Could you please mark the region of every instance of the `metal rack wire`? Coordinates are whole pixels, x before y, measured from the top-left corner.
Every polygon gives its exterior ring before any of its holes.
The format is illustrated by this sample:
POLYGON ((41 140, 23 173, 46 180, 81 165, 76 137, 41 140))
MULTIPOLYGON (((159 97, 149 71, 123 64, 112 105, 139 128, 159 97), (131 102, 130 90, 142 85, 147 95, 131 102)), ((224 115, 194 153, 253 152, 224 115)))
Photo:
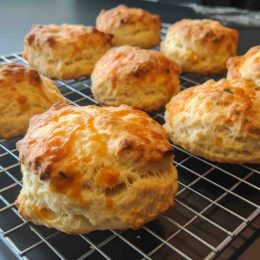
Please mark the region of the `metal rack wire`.
MULTIPOLYGON (((18 259, 79 259, 191 259, 211 259, 215 257, 252 221, 260 214, 260 165, 234 165, 213 163, 193 155, 179 147, 173 145, 175 152, 175 164, 179 173, 179 189, 176 199, 175 207, 137 231, 130 230, 122 232, 112 231, 99 231, 77 236, 67 235, 56 230, 34 225, 22 219, 17 212, 14 202, 22 186, 22 177, 19 166, 18 155, 15 145, 19 138, 9 140, 0 140, 0 238, 18 259)), ((57 81, 58 86, 65 97, 74 105, 88 105, 97 103, 91 94, 89 78, 83 78, 78 81, 57 81)), ((188 74, 181 76, 182 89, 204 81, 208 78, 188 74)), ((6 56, 0 56, 0 63, 16 62, 26 64, 21 55, 16 53, 6 56)), ((163 124, 163 110, 150 115, 160 123, 163 124)), ((162 30, 162 38, 164 38, 167 26, 165 23, 162 30)))

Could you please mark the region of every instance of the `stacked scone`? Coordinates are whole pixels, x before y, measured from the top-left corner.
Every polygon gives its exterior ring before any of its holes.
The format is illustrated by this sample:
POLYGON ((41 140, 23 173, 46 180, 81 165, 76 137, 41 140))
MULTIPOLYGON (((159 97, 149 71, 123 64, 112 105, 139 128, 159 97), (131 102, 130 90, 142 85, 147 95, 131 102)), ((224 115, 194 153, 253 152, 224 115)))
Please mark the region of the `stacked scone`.
POLYGON ((138 228, 153 219, 173 205, 175 195, 177 191, 177 172, 173 165, 173 154, 168 138, 190 152, 213 161, 233 163, 260 163, 260 134, 259 47, 255 47, 242 57, 235 57, 238 39, 238 31, 222 26, 218 21, 185 19, 170 26, 165 40, 161 44, 161 51, 146 50, 159 44, 161 24, 160 17, 143 10, 122 5, 110 10, 101 11, 96 21, 96 28, 79 25, 36 25, 25 38, 24 47, 24 56, 32 68, 28 68, 15 64, 0 66, 0 84, 3 88, 4 98, 0 105, 1 138, 9 138, 25 133, 29 123, 29 128, 24 138, 17 143, 23 176, 23 187, 17 201, 18 212, 27 220, 73 234, 86 233, 94 230, 138 228), (63 80, 74 79, 91 75, 92 91, 95 99, 106 107, 93 106, 79 107, 68 105, 53 82, 46 77, 63 80), (180 92, 179 75, 181 71, 205 74, 220 73, 225 71, 228 60, 228 79, 223 79, 217 82, 210 80, 200 86, 196 86, 180 92), (158 110, 166 105, 164 128, 142 110, 149 112, 158 110))

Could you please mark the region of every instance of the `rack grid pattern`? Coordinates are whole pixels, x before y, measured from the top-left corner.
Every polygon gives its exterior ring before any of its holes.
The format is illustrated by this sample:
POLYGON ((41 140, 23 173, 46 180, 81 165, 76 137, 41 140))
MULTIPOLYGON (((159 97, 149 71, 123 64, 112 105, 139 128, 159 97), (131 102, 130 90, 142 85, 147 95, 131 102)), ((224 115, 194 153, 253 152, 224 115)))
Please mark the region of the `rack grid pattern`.
MULTIPOLYGON (((18 259, 84 259, 213 259, 245 228, 260 214, 260 165, 236 165, 213 163, 193 155, 177 146, 172 145, 175 151, 175 162, 179 175, 179 189, 175 202, 175 207, 163 214, 156 220, 147 224, 139 230, 135 231, 130 230, 121 232, 111 230, 94 232, 84 235, 68 235, 53 229, 49 229, 42 226, 37 226, 22 219, 17 212, 15 205, 15 200, 22 186, 22 177, 19 166, 18 153, 15 144, 20 138, 9 140, 0 140, 0 238, 18 259)), ((78 81, 73 80, 67 81, 56 81, 59 88, 70 103, 78 106, 93 104, 97 104, 91 93, 89 78, 83 78, 78 81)), ((182 89, 204 82, 209 78, 185 74, 180 76, 182 89)), ((6 56, 0 56, 0 64, 11 62, 26 64, 21 54, 13 54, 6 56)), ((163 125, 163 109, 157 113, 151 113, 152 117, 163 125)), ((162 31, 162 38, 164 38, 167 27, 164 23, 162 31)))

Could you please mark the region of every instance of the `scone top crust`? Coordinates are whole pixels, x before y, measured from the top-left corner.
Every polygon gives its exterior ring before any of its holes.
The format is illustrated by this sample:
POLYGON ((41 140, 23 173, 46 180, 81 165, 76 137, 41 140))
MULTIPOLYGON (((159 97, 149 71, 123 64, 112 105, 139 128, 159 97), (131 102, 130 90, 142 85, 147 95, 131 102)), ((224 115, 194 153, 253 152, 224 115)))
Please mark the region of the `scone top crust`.
POLYGON ((34 116, 31 120, 29 129, 24 139, 18 142, 17 146, 19 151, 21 164, 30 169, 42 180, 49 180, 53 185, 54 189, 81 202, 81 197, 76 197, 70 189, 80 190, 78 186, 73 186, 73 180, 80 182, 84 180, 92 180, 96 185, 105 188, 113 186, 128 176, 119 176, 117 168, 120 162, 125 164, 134 163, 136 168, 149 167, 148 164, 153 164, 161 161, 165 158, 172 158, 172 153, 168 139, 162 127, 145 113, 131 108, 127 106, 121 106, 117 108, 89 106, 85 107, 75 107, 60 103, 55 105, 48 111, 41 115, 34 116), (93 167, 93 164, 101 175, 96 177, 94 171, 88 176, 84 172, 87 167, 93 167), (104 175, 102 180, 102 171, 108 171, 104 175), (68 182, 63 182, 65 178, 68 182))
POLYGON ((204 74, 219 73, 225 71, 226 67, 225 64, 229 57, 236 55, 238 36, 238 31, 224 26, 217 21, 206 19, 198 20, 184 19, 175 23, 168 28, 166 39, 161 44, 161 51, 169 58, 175 61, 180 65, 183 71, 188 72, 192 72, 204 74))
POLYGON ((180 89, 179 82, 179 67, 173 62, 169 60, 158 51, 150 50, 145 50, 137 47, 127 46, 121 46, 110 50, 97 62, 97 63, 91 76, 92 84, 92 91, 96 100, 103 104, 117 106, 122 104, 126 104, 145 111, 155 111, 166 104, 174 94, 178 93, 180 89))
POLYGON ((228 74, 227 77, 230 78, 237 78, 241 77, 246 79, 250 79, 254 81, 256 85, 260 86, 260 45, 250 48, 247 52, 247 53, 241 56, 235 57, 230 58, 227 63, 228 74))
POLYGON ((186 149, 196 154, 211 160, 216 161, 234 163, 241 163, 245 162, 260 163, 260 89, 252 80, 238 79, 231 80, 223 79, 217 82, 210 80, 200 86, 196 86, 183 91, 176 96, 167 104, 165 117, 166 123, 164 127, 174 142, 180 145, 186 149))
POLYGON ((20 64, 14 63, 6 63, 8 64, 0 65, 0 87, 3 89, 10 88, 14 88, 13 82, 14 83, 16 83, 18 87, 19 87, 19 83, 18 85, 17 83, 24 81, 27 81, 36 87, 42 84, 42 80, 40 76, 36 70, 30 68, 26 68, 26 67, 20 64))
POLYGON ((75 53, 79 52, 83 49, 87 48, 90 46, 96 47, 100 47, 104 46, 111 45, 112 35, 102 32, 98 30, 93 27, 80 25, 73 25, 65 24, 59 25, 51 24, 49 25, 34 25, 29 33, 25 38, 25 44, 33 48, 40 49, 45 47, 59 52, 62 51, 67 53, 70 51, 75 53))
POLYGON ((35 70, 16 63, 7 63, 9 64, 0 65, 0 88, 1 92, 0 113, 0 138, 11 138, 25 133, 28 126, 29 119, 35 114, 41 113, 47 110, 53 104, 64 99, 53 81, 41 75, 35 70))
MULTIPOLYGON (((13 98, 15 94, 19 94, 16 98, 17 102, 25 105, 26 102, 30 100, 30 94, 28 97, 22 94, 27 94, 23 84, 25 84, 29 87, 36 88, 45 100, 51 104, 60 99, 63 99, 60 93, 53 82, 47 78, 41 75, 35 70, 31 68, 28 68, 20 64, 14 63, 8 63, 0 66, 0 88, 3 92, 2 95, 8 95, 12 93, 13 98)), ((0 107, 2 112, 5 107, 0 107)))
POLYGON ((197 19, 191 20, 193 19, 183 19, 170 26, 168 30, 168 34, 171 35, 178 33, 182 34, 186 39, 191 41, 195 40, 197 42, 201 42, 206 44, 210 43, 215 44, 220 44, 225 41, 229 40, 230 44, 229 48, 233 51, 232 45, 237 42, 238 38, 238 34, 237 30, 229 28, 224 26, 219 22, 214 20, 206 19, 200 19, 202 20, 197 19))
MULTIPOLYGON (((169 60, 163 55, 160 52, 152 50, 145 50, 138 47, 128 46, 124 46, 116 47, 110 50, 97 62, 96 67, 95 74, 98 70, 98 74, 103 75, 102 77, 96 76, 98 81, 98 77, 101 80, 111 78, 115 81, 119 79, 126 79, 124 80, 135 78, 139 80, 142 79, 146 79, 150 76, 150 80, 153 81, 152 76, 155 79, 162 74, 171 75, 175 75, 180 73, 180 68, 173 62, 169 60)), ((171 85, 170 82, 171 80, 169 76, 169 80, 164 84, 167 86, 171 85)), ((170 94, 173 94, 170 88, 169 89, 170 94)))
POLYGON ((96 20, 96 27, 100 30, 105 32, 110 33, 114 36, 113 40, 113 44, 119 46, 129 44, 127 45, 138 46, 144 48, 151 48, 157 45, 160 41, 160 37, 161 21, 159 16, 150 13, 142 9, 138 8, 130 8, 125 5, 121 5, 109 10, 102 10, 98 16, 96 20))
POLYGON ((112 47, 112 40, 113 36, 100 31, 92 27, 88 27, 81 25, 70 25, 66 24, 58 25, 50 24, 52 25, 38 25, 34 26, 29 34, 25 37, 24 44, 24 56, 27 60, 30 66, 38 70, 41 74, 50 78, 63 79, 77 79, 83 76, 89 76, 91 73, 98 59, 108 50, 112 47))
POLYGON ((159 16, 157 15, 151 14, 151 13, 140 8, 130 8, 127 6, 122 4, 112 9, 108 10, 102 10, 100 13, 97 18, 97 24, 98 28, 115 28, 120 27, 127 24, 138 24, 143 25, 148 27, 151 26, 151 27, 155 26, 159 28, 161 28, 161 21, 159 16))
MULTIPOLYGON (((219 107, 223 107, 224 110, 219 111, 220 113, 215 115, 222 119, 221 121, 215 122, 222 124, 224 119, 225 123, 234 123, 238 124, 240 129, 243 130, 251 128, 256 128, 257 125, 260 126, 259 116, 260 114, 260 104, 258 101, 260 97, 260 88, 251 81, 242 79, 234 79, 232 80, 222 79, 218 81, 210 80, 201 85, 189 88, 172 98, 171 102, 166 107, 168 112, 169 112, 173 115, 177 114, 187 108, 187 105, 191 105, 195 107, 195 103, 197 104, 202 103, 197 107, 198 111, 204 105, 206 105, 205 113, 211 110, 218 112, 219 108, 219 107)), ((209 117, 209 121, 215 119, 214 117, 209 117)), ((198 112, 195 109, 194 112, 198 112)))
POLYGON ((180 70, 178 66, 173 62, 169 60, 164 56, 160 52, 152 50, 145 50, 138 47, 128 46, 123 46, 119 47, 116 47, 110 50, 97 62, 96 67, 93 73, 95 76, 96 85, 100 85, 101 81, 111 79, 116 89, 116 82, 123 79, 127 81, 132 79, 143 80, 148 80, 152 82, 156 80, 156 78, 165 75, 170 75, 169 77, 165 77, 169 80, 164 84, 168 89, 170 95, 173 95, 174 91, 175 90, 170 87, 173 79, 170 77, 171 75, 175 76, 179 74, 180 70))

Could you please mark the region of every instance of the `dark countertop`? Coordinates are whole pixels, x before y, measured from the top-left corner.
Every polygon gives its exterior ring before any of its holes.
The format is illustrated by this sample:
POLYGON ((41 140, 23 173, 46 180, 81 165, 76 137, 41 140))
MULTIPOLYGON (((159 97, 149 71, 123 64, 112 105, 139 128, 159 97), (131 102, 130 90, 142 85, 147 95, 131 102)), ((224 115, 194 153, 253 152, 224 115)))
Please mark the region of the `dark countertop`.
MULTIPOLYGON (((130 6, 141 7, 147 10, 160 15, 163 22, 172 23, 182 18, 188 17, 191 18, 202 18, 203 16, 197 14, 189 8, 153 2, 129 0, 128 1, 106 0, 56 0, 44 0, 38 1, 30 0, 24 1, 6 0, 0 0, 0 55, 5 55, 14 52, 20 52, 23 48, 23 39, 25 35, 30 29, 33 24, 66 23, 75 23, 87 25, 94 25, 96 17, 100 10, 113 7, 121 3, 126 3, 130 6)), ((234 258, 245 259, 253 259, 252 256, 258 256, 253 250, 259 253, 260 240, 256 238, 257 227, 252 228, 248 227, 246 232, 251 235, 246 241, 252 240, 249 246, 240 248, 235 246, 234 243, 219 256, 220 259, 234 258), (250 233, 250 229, 255 231, 250 233)), ((246 28, 241 26, 237 27, 240 32, 239 47, 238 52, 243 53, 249 48, 260 43, 260 28, 246 28)), ((0 259, 14 259, 14 258, 0 241, 0 259)), ((243 234, 239 240, 247 236, 243 234)), ((259 225, 259 217, 257 221, 259 225)))

